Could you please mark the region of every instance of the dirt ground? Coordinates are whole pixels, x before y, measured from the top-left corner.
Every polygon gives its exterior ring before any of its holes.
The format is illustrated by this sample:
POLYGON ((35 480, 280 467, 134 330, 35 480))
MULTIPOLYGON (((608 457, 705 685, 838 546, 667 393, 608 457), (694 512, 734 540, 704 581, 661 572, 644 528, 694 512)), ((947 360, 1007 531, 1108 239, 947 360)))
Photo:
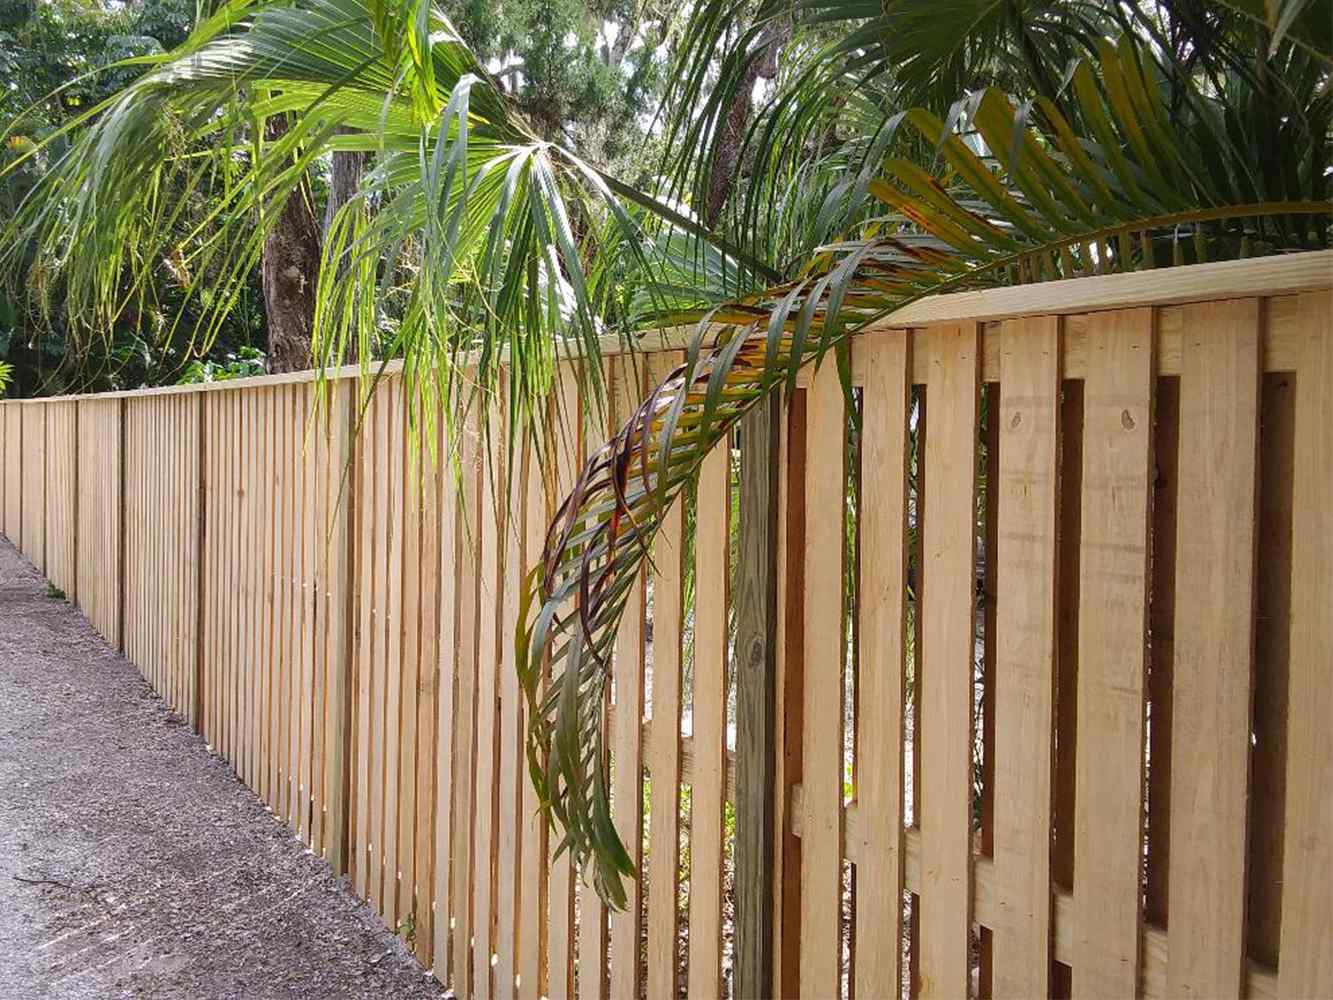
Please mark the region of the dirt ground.
POLYGON ((0 537, 0 999, 40 998, 438 998, 446 995, 330 869, 290 834, 145 684, 133 666, 108 648, 74 607, 47 594, 44 579, 0 537))

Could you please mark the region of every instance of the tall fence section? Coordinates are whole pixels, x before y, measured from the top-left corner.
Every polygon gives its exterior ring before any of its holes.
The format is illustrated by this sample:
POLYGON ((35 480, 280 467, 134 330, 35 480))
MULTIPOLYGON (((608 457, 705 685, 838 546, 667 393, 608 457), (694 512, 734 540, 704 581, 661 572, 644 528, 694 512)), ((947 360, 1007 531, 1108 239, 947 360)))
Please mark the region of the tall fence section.
POLYGON ((614 822, 642 870, 624 912, 609 912, 542 828, 523 753, 524 710, 512 657, 521 575, 540 555, 547 522, 583 460, 682 357, 677 350, 605 360, 610 405, 595 408, 562 376, 551 461, 520 454, 509 485, 483 451, 504 438, 463 427, 461 478, 432 461, 441 431, 409 433, 404 384, 392 376, 371 399, 357 434, 358 382, 292 377, 0 405, 0 508, 3 530, 288 826, 336 869, 461 997, 621 997, 1310 996, 1333 995, 1333 635, 1333 254, 1321 253, 947 296, 910 307, 853 340, 850 399, 831 364, 808 376, 771 425, 752 420, 706 460, 696 487, 668 515, 616 642, 608 718, 614 822))

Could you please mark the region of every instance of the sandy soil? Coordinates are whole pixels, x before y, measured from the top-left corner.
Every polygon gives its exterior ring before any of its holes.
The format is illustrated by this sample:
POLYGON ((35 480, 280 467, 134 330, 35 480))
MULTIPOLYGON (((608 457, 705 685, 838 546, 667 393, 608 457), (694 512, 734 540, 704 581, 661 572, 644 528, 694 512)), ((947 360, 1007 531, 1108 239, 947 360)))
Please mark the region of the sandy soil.
POLYGON ((39 998, 436 998, 446 995, 330 869, 270 816, 261 804, 145 684, 133 666, 107 647, 74 607, 48 595, 42 577, 0 537, 0 999, 39 998))

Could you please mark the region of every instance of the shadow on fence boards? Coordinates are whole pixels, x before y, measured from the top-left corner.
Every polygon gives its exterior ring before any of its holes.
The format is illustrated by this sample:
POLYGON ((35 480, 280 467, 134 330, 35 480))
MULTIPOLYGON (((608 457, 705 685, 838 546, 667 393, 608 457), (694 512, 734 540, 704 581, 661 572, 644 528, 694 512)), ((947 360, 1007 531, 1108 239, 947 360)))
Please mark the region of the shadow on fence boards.
POLYGON ((912 305, 854 340, 850 400, 829 365, 805 379, 789 405, 764 407, 705 463, 695 492, 667 518, 617 642, 609 722, 614 821, 643 870, 626 912, 608 912, 543 829, 525 769, 512 639, 521 572, 538 558, 547 522, 583 460, 680 356, 677 338, 636 366, 609 354, 610 423, 595 422, 565 378, 560 412, 586 414, 551 468, 520 459, 512 491, 485 473, 476 426, 466 428, 461 495, 407 432, 402 382, 390 378, 353 435, 354 377, 328 383, 329 419, 309 420, 318 387, 307 375, 0 405, 3 529, 300 838, 348 878, 441 980, 465 997, 978 996, 1331 996, 1333 988, 1333 254, 1317 253, 954 295, 912 305))

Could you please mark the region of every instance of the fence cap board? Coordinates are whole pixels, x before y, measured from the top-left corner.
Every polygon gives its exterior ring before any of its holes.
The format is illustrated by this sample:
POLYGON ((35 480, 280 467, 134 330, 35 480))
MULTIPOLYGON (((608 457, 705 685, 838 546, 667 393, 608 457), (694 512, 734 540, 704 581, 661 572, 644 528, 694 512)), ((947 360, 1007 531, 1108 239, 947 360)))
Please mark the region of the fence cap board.
MULTIPOLYGON (((932 296, 914 302, 870 323, 861 335, 933 324, 966 321, 990 322, 1020 316, 1081 313, 1146 306, 1162 306, 1209 300, 1290 294, 1333 286, 1333 249, 1068 279, 932 296)), ((4 403, 46 403, 65 400, 133 398, 315 382, 320 370, 310 370, 212 382, 90 394, 81 394, 0 401, 4 403)), ((698 328, 693 324, 645 331, 635 338, 632 349, 646 353, 684 349, 690 344, 698 328)), ((324 371, 330 382, 383 372, 387 375, 402 373, 403 361, 395 360, 381 366, 346 365, 324 371)), ((626 341, 617 334, 598 339, 602 355, 626 354, 626 341)), ((584 355, 581 347, 572 343, 560 352, 563 360, 576 360, 584 355)))
POLYGON ((929 297, 913 302, 871 325, 870 330, 913 327, 967 320, 986 322, 1022 316, 1081 313, 1148 306, 1164 306, 1198 301, 1289 294, 1333 285, 1333 249, 1060 280, 929 297))

